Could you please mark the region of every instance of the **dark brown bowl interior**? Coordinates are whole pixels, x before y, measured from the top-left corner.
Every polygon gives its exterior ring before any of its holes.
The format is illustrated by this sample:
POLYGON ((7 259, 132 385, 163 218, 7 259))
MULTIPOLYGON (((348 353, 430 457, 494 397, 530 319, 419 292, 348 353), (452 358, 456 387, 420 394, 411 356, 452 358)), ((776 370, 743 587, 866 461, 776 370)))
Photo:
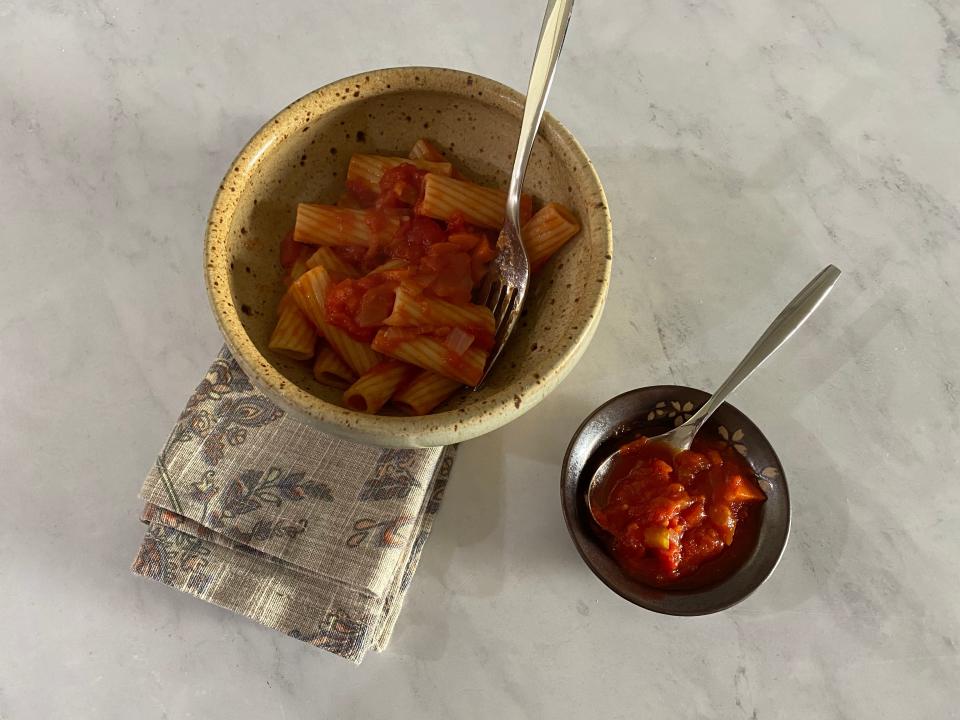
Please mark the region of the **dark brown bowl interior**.
POLYGON ((604 542, 592 522, 584 500, 586 489, 596 468, 620 446, 640 435, 657 435, 684 421, 709 398, 709 393, 685 386, 661 385, 633 390, 611 399, 588 417, 574 435, 563 462, 561 481, 562 506, 568 530, 582 558, 598 578, 619 595, 644 608, 669 615, 703 615, 723 610, 743 600, 765 581, 775 568, 785 548, 790 526, 790 505, 785 473, 771 445, 757 427, 744 414, 728 403, 722 404, 700 432, 729 443, 742 454, 755 473, 767 499, 761 506, 759 532, 751 547, 740 548, 742 563, 730 574, 710 585, 692 590, 667 590, 651 587, 627 575, 609 554, 604 542))

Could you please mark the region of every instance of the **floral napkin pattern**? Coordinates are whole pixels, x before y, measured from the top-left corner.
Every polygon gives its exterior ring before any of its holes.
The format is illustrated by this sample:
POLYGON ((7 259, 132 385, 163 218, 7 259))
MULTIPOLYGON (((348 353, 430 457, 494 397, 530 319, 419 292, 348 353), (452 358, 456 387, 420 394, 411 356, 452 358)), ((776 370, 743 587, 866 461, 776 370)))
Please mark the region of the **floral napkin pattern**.
POLYGON ((145 507, 141 519, 148 527, 132 571, 194 595, 358 663, 369 648, 385 648, 440 502, 456 448, 387 449, 340 440, 298 422, 257 391, 225 347, 189 400, 140 491, 145 507))

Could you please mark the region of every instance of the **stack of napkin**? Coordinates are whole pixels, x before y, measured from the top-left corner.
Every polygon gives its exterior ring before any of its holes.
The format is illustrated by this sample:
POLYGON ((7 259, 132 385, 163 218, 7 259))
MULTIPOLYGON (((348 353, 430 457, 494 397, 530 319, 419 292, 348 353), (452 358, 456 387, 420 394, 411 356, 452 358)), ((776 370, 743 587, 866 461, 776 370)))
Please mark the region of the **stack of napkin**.
POLYGON ((141 519, 149 526, 132 568, 134 572, 183 591, 358 663, 370 647, 380 651, 386 646, 439 505, 456 448, 387 449, 336 439, 291 418, 256 390, 225 347, 189 400, 140 493, 146 504, 141 519))

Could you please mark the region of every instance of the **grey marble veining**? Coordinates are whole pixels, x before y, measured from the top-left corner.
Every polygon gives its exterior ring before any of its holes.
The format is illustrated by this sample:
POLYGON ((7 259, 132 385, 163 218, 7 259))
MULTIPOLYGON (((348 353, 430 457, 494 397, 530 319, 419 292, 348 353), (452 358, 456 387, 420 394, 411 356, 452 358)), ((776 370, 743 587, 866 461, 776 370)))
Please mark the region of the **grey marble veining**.
POLYGON ((677 718, 955 718, 960 697, 960 300, 960 5, 949 0, 603 1, 578 3, 549 105, 591 154, 607 190, 617 233, 612 298, 591 350, 556 394, 505 430, 466 444, 389 650, 357 667, 126 572, 142 530, 136 520, 138 484, 180 408, 220 343, 203 291, 200 264, 204 218, 221 173, 243 142, 277 109, 319 85, 359 70, 403 63, 465 68, 523 88, 540 18, 540 3, 404 3, 402 26, 388 3, 0 0, 0 213, 4 251, 0 269, 0 468, 0 718, 144 718, 327 717, 634 717, 651 712, 677 718), (791 344, 740 391, 734 401, 769 434, 790 476, 795 526, 782 566, 760 591, 730 612, 695 620, 640 612, 606 590, 579 561, 559 514, 558 467, 568 437, 594 405, 633 385, 674 382, 712 388, 787 299, 828 261, 846 272, 827 304, 791 344))

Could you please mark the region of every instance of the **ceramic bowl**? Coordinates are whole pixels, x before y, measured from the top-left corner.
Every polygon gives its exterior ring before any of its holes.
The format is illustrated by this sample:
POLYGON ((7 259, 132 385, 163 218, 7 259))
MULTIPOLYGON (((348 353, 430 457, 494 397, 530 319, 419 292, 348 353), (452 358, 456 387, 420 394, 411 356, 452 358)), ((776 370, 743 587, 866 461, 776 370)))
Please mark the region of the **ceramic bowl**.
POLYGON ((367 443, 398 447, 436 446, 463 441, 498 428, 535 406, 568 374, 586 348, 600 319, 609 283, 612 257, 611 223, 602 186, 582 147, 556 119, 546 113, 526 174, 525 189, 541 200, 557 200, 572 208, 582 223, 582 232, 565 246, 536 278, 521 324, 481 390, 460 392, 428 416, 414 417, 363 414, 338 405, 340 392, 316 383, 307 364, 289 360, 267 349, 282 288, 278 248, 281 239, 292 227, 298 202, 334 202, 342 190, 349 157, 356 152, 404 155, 419 137, 431 138, 474 181, 506 187, 512 165, 524 97, 510 88, 474 74, 439 68, 395 68, 367 72, 329 84, 299 99, 266 123, 242 150, 228 170, 213 203, 205 239, 205 277, 212 308, 230 349, 253 383, 281 407, 307 423, 341 437, 367 443))
POLYGON ((734 544, 729 550, 741 559, 731 573, 714 583, 692 590, 665 590, 648 586, 626 574, 609 554, 602 531, 593 524, 584 500, 587 487, 597 467, 620 446, 641 435, 649 437, 662 433, 684 421, 709 398, 708 392, 682 386, 662 385, 633 390, 609 400, 587 418, 573 437, 563 463, 561 478, 562 507, 569 532, 582 558, 597 577, 616 593, 639 606, 661 613, 675 615, 702 615, 723 610, 744 599, 761 585, 774 570, 785 548, 790 526, 790 500, 784 470, 772 447, 760 430, 744 414, 728 403, 721 405, 700 432, 729 444, 744 457, 755 473, 767 499, 760 507, 759 531, 755 539, 735 535, 734 544))

